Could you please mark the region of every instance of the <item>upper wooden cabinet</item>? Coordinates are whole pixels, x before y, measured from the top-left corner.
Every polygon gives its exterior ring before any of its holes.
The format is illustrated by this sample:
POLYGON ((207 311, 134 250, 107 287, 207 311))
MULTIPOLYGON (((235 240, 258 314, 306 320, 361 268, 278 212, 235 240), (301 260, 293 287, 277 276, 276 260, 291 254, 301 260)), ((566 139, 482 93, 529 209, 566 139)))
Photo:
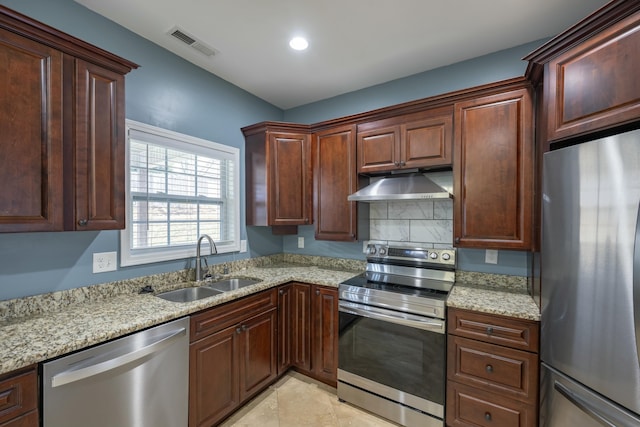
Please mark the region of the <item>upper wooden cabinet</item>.
POLYGON ((75 204, 75 210, 67 210, 66 229, 87 230, 123 229, 125 225, 125 188, 124 79, 123 75, 85 61, 72 59, 75 70, 75 109, 76 113, 74 143, 74 166, 66 169, 73 172, 73 179, 65 179, 65 183, 72 183, 74 187, 66 190, 65 194, 72 196, 66 205, 75 204))
POLYGON ((357 130, 357 172, 365 174, 396 170, 419 168, 431 168, 451 166, 452 160, 452 116, 450 108, 442 108, 397 117, 359 124, 357 130))
POLYGON ((534 155, 533 114, 531 88, 527 87, 514 88, 510 86, 507 90, 455 103, 454 213, 454 244, 459 247, 530 250, 533 243, 534 155))
POLYGON ((137 65, 65 34, 0 5, 0 90, 3 95, 0 99, 0 180, 4 183, 0 195, 0 231, 7 232, 124 229, 124 75, 137 65))
POLYGON ((640 118, 640 86, 637 79, 637 74, 640 64, 640 2, 613 1, 549 42, 525 58, 530 61, 529 74, 541 74, 539 68, 544 68, 544 93, 543 100, 547 126, 546 131, 548 141, 562 140, 636 121, 640 118))
POLYGON ((0 194, 0 231, 46 231, 61 230, 63 226, 62 111, 62 52, 6 30, 0 28, 0 127, 0 178, 4 184, 0 194))
POLYGON ((312 213, 312 176, 311 139, 308 131, 302 130, 303 126, 270 123, 266 122, 241 129, 245 136, 247 225, 264 226, 290 226, 311 224, 313 220, 312 213))
POLYGON ((356 125, 346 125, 320 131, 313 135, 313 142, 314 210, 315 240, 352 241, 358 239, 358 209, 367 209, 367 206, 360 206, 355 202, 349 202, 346 197, 358 190, 358 175, 356 171, 356 144, 355 139, 356 125))

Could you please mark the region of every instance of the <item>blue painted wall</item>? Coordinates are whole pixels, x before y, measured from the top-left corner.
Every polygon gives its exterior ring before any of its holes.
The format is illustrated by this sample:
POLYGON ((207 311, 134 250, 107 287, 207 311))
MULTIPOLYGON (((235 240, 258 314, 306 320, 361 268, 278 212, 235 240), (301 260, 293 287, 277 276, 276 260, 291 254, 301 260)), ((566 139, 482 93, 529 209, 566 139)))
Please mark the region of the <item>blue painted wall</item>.
MULTIPOLYGON (((538 41, 515 48, 372 87, 293 109, 284 112, 239 88, 200 69, 182 59, 70 0, 0 0, 0 4, 4 5, 137 63, 142 67, 127 75, 126 110, 127 118, 240 148, 244 160, 244 143, 240 128, 264 120, 282 120, 305 123, 311 123, 522 75, 526 65, 519 59, 543 42, 538 41)), ((188 260, 122 268, 115 272, 92 274, 92 253, 119 250, 119 231, 100 232, 28 233, 0 234, 0 300, 8 299, 181 269, 188 265, 188 260)), ((297 249, 297 236, 278 237, 272 235, 269 228, 243 226, 240 234, 249 241, 249 252, 244 254, 222 255, 209 260, 214 263, 281 252, 363 259, 361 243, 343 243, 314 241, 312 226, 300 227, 300 235, 305 237, 305 249, 297 249)), ((461 251, 459 257, 461 269, 527 275, 526 253, 501 251, 498 266, 484 265, 480 251, 461 251)), ((241 204, 241 225, 245 222, 243 196, 241 204)), ((244 195, 244 178, 242 173, 241 192, 244 195)))
POLYGON ((527 63, 520 59, 542 45, 548 39, 543 39, 512 48, 396 80, 284 111, 284 121, 309 124, 368 111, 410 101, 511 78, 524 76, 527 63))

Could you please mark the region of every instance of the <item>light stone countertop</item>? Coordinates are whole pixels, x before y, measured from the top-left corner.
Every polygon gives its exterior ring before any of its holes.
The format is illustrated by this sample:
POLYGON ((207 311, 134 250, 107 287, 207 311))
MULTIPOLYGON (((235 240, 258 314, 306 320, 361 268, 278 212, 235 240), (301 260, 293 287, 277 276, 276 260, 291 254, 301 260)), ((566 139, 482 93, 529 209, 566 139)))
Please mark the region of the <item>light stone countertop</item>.
POLYGON ((480 312, 536 321, 540 320, 540 309, 527 291, 526 284, 526 278, 519 278, 515 276, 508 276, 474 273, 459 274, 465 272, 459 272, 456 277, 456 283, 449 296, 447 302, 448 307, 458 308, 480 312))
MULTIPOLYGON (((58 310, 21 317, 7 318, 0 321, 0 374, 43 361, 184 316, 267 289, 292 281, 296 281, 335 287, 345 280, 358 274, 358 271, 344 271, 313 266, 287 266, 279 269, 277 265, 264 268, 251 268, 234 272, 231 277, 249 277, 263 279, 260 283, 189 303, 178 303, 166 301, 151 294, 127 293, 95 301, 90 300, 67 305, 58 310)), ((192 286, 193 282, 176 284, 175 288, 192 286)))
MULTIPOLYGON (((151 294, 136 293, 144 285, 153 285, 156 293, 194 285, 183 272, 133 279, 127 282, 116 282, 8 301, 0 301, 0 374, 38 363, 206 309, 264 290, 294 281, 335 287, 364 270, 364 264, 358 261, 289 255, 279 255, 260 260, 264 264, 254 265, 255 259, 240 263, 242 268, 233 270, 229 277, 247 277, 261 279, 260 283, 189 303, 178 303, 166 301, 151 294)), ((457 272, 457 281, 447 301, 448 306, 539 321, 538 308, 526 291, 526 278, 477 273, 457 272)))

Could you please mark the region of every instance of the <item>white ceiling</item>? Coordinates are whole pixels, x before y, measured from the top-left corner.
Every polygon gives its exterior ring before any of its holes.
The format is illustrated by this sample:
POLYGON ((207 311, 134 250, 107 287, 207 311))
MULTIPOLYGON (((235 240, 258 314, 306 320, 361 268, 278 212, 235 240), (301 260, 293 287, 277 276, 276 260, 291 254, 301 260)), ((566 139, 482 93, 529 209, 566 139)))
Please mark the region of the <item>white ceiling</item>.
POLYGON ((547 37, 554 36, 605 4, 606 0, 108 0, 74 0, 81 4, 222 78, 283 109, 287 109, 425 71, 547 37), (175 25, 217 51, 216 55, 208 57, 167 34, 175 25), (288 48, 289 38, 301 34, 309 39, 309 48, 301 53, 288 48))

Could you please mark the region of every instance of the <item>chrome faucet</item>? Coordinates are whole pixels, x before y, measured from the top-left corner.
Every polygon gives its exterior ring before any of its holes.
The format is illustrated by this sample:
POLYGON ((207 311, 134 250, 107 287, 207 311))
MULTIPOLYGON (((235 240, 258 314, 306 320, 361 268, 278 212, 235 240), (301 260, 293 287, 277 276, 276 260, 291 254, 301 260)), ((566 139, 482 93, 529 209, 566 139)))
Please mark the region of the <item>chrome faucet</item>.
MULTIPOLYGON (((206 238, 208 240, 210 247, 210 255, 217 254, 217 248, 213 240, 208 234, 204 234, 199 237, 197 242, 196 263, 196 282, 201 281, 203 276, 203 270, 201 266, 201 244, 202 240, 206 238)), ((208 263, 206 262, 206 258, 204 258, 206 266, 205 273, 205 278, 208 273, 208 263)))

